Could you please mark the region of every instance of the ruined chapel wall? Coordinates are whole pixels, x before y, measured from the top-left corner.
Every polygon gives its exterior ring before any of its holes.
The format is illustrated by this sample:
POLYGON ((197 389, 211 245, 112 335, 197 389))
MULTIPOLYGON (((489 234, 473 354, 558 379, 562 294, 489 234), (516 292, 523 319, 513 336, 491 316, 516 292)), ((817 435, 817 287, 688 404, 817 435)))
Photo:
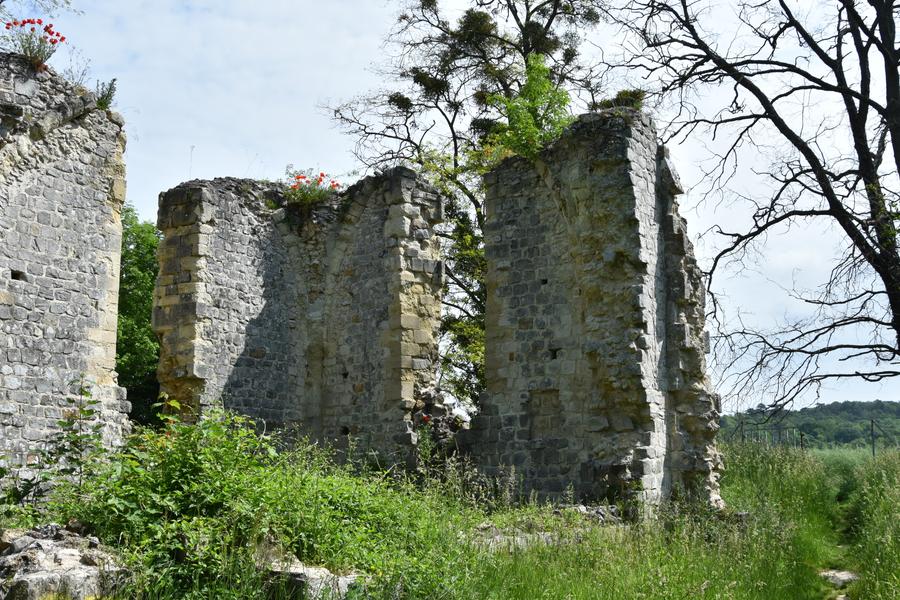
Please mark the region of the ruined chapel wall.
POLYGON ((441 271, 438 242, 433 227, 442 219, 439 195, 409 169, 397 168, 386 177, 368 178, 348 191, 345 201, 348 208, 329 238, 324 295, 323 372, 319 418, 321 430, 326 439, 335 440, 350 434, 366 447, 390 450, 409 447, 416 440, 411 417, 417 405, 417 391, 433 384, 437 358, 437 334, 440 316, 441 271))
POLYGON ((50 71, 37 73, 20 57, 0 53, 0 455, 15 466, 33 460, 36 451, 57 429, 57 422, 83 380, 101 407, 106 442, 118 442, 127 428, 128 405, 123 390, 116 385, 115 354, 121 231, 120 211, 125 197, 123 123, 117 115, 96 109, 92 95, 76 89, 50 71))
POLYGON ((263 183, 235 180, 187 183, 161 195, 159 223, 164 234, 153 324, 162 342, 159 376, 164 391, 199 410, 220 405, 277 424, 295 423, 317 438, 335 442, 352 435, 361 444, 389 454, 413 441, 410 412, 416 407, 415 392, 433 381, 439 308, 440 270, 433 226, 441 219, 438 196, 409 169, 399 169, 361 181, 332 203, 313 207, 270 208, 282 192, 263 183))
POLYGON ((257 417, 280 423, 297 418, 297 411, 290 401, 300 375, 302 358, 290 334, 297 328, 296 313, 300 308, 290 265, 295 264, 290 243, 266 204, 266 187, 251 181, 223 179, 210 182, 189 182, 161 195, 158 225, 164 236, 159 252, 160 268, 155 298, 154 325, 163 345, 159 373, 162 390, 197 414, 217 406, 250 411, 257 417))
MULTIPOLYGON (((717 415, 705 404, 711 397, 702 367, 702 348, 690 347, 702 333, 702 314, 690 310, 694 338, 677 342, 689 358, 681 359, 672 345, 672 329, 686 310, 671 299, 670 278, 690 279, 697 273, 686 273, 693 257, 677 262, 668 246, 678 237, 682 257, 691 256, 688 238, 673 231, 674 181, 647 117, 629 111, 584 115, 535 163, 520 159, 506 162, 487 179, 486 222, 487 292, 486 392, 482 412, 462 441, 490 473, 513 466, 522 477, 526 492, 533 490, 548 496, 561 496, 570 485, 577 498, 614 500, 632 496, 653 504, 668 496, 687 472, 702 468, 696 460, 673 463, 670 453, 675 437, 696 456, 714 454, 711 439, 685 432, 685 424, 696 412, 692 430, 703 424, 709 431, 717 415), (677 402, 672 391, 673 359, 685 397, 677 402), (687 412, 677 424, 673 406, 680 403, 687 412)), ((702 287, 692 287, 686 296, 702 294, 702 287)))

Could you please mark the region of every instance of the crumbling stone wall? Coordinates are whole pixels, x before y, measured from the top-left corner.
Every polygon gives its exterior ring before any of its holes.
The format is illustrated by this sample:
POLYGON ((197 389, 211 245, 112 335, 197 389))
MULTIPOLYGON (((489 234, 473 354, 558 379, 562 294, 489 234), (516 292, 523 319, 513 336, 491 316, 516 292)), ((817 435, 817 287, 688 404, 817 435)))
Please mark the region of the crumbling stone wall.
POLYGON ((36 460, 36 450, 57 428, 57 423, 83 378, 95 401, 99 399, 106 441, 112 443, 120 439, 127 424, 128 405, 123 390, 116 385, 115 352, 121 232, 120 211, 125 197, 123 124, 119 116, 97 109, 92 94, 77 90, 51 71, 37 73, 19 56, 0 53, 0 458, 15 468, 36 460))
POLYGON ((160 249, 160 271, 155 299, 154 326, 161 340, 160 382, 162 390, 198 414, 218 405, 277 424, 298 423, 313 436, 334 442, 352 435, 365 447, 391 454, 415 441, 411 415, 417 408, 419 391, 433 384, 437 345, 435 339, 440 313, 441 265, 433 227, 441 220, 441 205, 436 192, 409 169, 397 168, 383 175, 362 180, 331 203, 311 207, 287 206, 279 209, 280 188, 251 180, 222 179, 188 182, 160 195, 159 227, 165 236, 160 249))
POLYGON ((719 415, 705 372, 703 329, 704 290, 675 198, 682 191, 648 118, 631 110, 618 110, 582 116, 538 161, 508 160, 486 178, 486 250, 487 260, 486 369, 487 391, 472 430, 460 440, 489 474, 514 466, 528 491, 560 497, 570 489, 578 499, 635 499, 653 504, 675 493, 692 493, 718 504, 716 469, 719 460, 713 442, 719 415))
MULTIPOLYGON (((480 417, 457 440, 489 475, 515 467, 528 492, 559 498, 570 491, 581 500, 636 499, 651 505, 677 494, 697 495, 718 505, 716 433, 719 407, 705 374, 704 288, 676 201, 681 188, 650 121, 638 112, 622 109, 581 116, 538 160, 510 159, 486 178, 487 313, 486 318, 486 389, 480 417)), ((160 377, 163 389, 198 413, 222 405, 276 423, 301 423, 312 435, 332 442, 350 434, 364 446, 389 454, 415 443, 418 414, 432 397, 442 267, 433 228, 441 219, 438 195, 411 171, 401 168, 357 184, 337 201, 321 206, 280 208, 279 188, 256 182, 230 179, 186 183, 160 196, 159 226, 164 231, 154 324, 163 344, 160 377)))

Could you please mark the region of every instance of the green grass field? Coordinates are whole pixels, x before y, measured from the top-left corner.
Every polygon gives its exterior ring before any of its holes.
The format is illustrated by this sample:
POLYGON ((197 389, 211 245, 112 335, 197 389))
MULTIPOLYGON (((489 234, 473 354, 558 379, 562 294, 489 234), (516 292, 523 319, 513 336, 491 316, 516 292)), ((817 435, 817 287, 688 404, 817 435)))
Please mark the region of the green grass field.
POLYGON ((6 507, 6 525, 29 520, 82 521, 107 543, 122 549, 135 574, 126 598, 278 598, 277 583, 265 581, 253 564, 260 546, 277 544, 306 563, 369 576, 359 598, 486 599, 827 599, 838 595, 817 575, 821 568, 840 567, 857 571, 862 577, 848 592, 851 599, 897 599, 900 589, 900 451, 884 451, 874 460, 862 450, 807 451, 734 445, 723 448, 726 466, 721 489, 729 508, 723 515, 692 506, 664 506, 656 517, 640 523, 601 527, 575 513, 533 503, 515 505, 499 487, 483 480, 462 465, 423 468, 417 473, 400 475, 334 463, 324 451, 308 446, 278 452, 272 441, 258 436, 246 420, 225 415, 197 426, 172 425, 160 432, 144 430, 132 437, 127 448, 105 464, 92 464, 82 485, 61 485, 41 514, 6 507), (483 540, 486 528, 508 534, 549 533, 554 542, 513 550, 488 550, 483 540))

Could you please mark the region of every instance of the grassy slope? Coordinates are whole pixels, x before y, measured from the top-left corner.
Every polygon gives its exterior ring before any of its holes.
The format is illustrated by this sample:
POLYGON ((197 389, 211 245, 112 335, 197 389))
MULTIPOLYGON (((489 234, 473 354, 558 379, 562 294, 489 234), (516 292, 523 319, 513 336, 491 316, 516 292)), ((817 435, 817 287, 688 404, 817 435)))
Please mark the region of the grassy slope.
POLYGON ((626 527, 594 527, 573 513, 535 505, 511 506, 504 495, 463 468, 424 472, 408 477, 336 466, 322 452, 310 447, 278 453, 270 441, 258 437, 244 420, 224 416, 195 427, 176 425, 158 433, 145 431, 133 437, 127 450, 90 474, 85 486, 61 488, 48 516, 63 521, 74 517, 91 526, 106 542, 123 548, 138 576, 126 598, 263 598, 272 593, 253 567, 255 551, 274 541, 308 563, 325 565, 337 571, 357 570, 370 575, 366 598, 620 599, 823 599, 830 594, 816 573, 821 567, 846 566, 859 570, 864 576, 851 598, 900 599, 896 565, 900 563, 900 452, 886 453, 875 462, 854 451, 804 452, 728 446, 722 492, 732 511, 721 518, 690 507, 667 507, 657 519, 626 527), (487 521, 507 531, 548 531, 558 538, 558 544, 513 551, 488 552, 477 541, 487 521))

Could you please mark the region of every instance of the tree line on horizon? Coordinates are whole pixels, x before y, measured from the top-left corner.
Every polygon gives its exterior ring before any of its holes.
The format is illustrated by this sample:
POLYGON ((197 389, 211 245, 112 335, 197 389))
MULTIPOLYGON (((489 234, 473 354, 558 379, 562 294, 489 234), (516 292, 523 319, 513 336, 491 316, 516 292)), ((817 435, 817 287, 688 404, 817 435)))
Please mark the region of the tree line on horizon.
POLYGON ((797 444, 800 438, 793 431, 803 434, 804 444, 812 448, 832 447, 836 446, 867 447, 871 445, 872 421, 875 421, 875 435, 876 447, 900 447, 900 401, 875 400, 866 402, 848 401, 821 404, 796 410, 784 410, 776 412, 762 405, 731 415, 723 415, 720 420, 721 429, 719 433, 719 441, 741 441, 742 435, 746 439, 757 439, 760 432, 768 432, 768 439, 783 437, 797 444))

